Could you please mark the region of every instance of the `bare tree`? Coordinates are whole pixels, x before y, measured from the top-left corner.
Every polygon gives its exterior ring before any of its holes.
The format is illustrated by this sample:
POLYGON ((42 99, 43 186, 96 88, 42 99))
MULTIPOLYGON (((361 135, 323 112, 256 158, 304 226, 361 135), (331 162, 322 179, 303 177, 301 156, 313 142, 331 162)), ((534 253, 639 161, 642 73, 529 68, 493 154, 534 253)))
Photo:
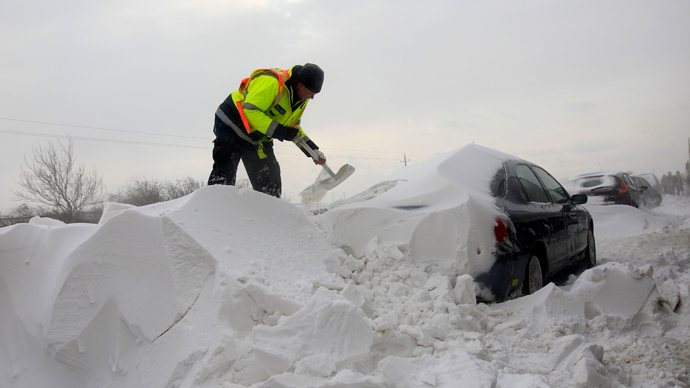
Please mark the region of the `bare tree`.
POLYGON ((168 182, 166 185, 166 195, 167 199, 173 199, 182 197, 186 195, 190 194, 200 188, 204 185, 202 181, 198 181, 193 178, 189 176, 183 179, 177 179, 176 183, 168 182))
POLYGON ((116 194, 110 196, 111 201, 141 206, 179 198, 193 192, 203 186, 203 182, 194 180, 191 176, 183 179, 177 179, 176 182, 162 181, 138 177, 130 179, 124 191, 121 191, 116 194))
POLYGON ((140 177, 130 179, 124 192, 110 197, 112 201, 130 204, 137 206, 142 206, 163 201, 166 199, 164 193, 165 184, 163 182, 153 179, 139 178, 140 177))
POLYGON ((33 148, 33 158, 30 162, 25 158, 26 167, 21 167, 18 184, 23 188, 24 192, 13 192, 19 199, 48 206, 63 222, 73 222, 78 221, 78 215, 87 207, 102 202, 105 191, 102 178, 95 169, 87 174, 84 165, 75 165, 72 139, 69 139, 67 147, 58 141, 60 148, 58 149, 51 143, 46 147, 33 148))
POLYGON ((38 214, 39 209, 30 207, 26 204, 22 204, 12 209, 5 213, 0 213, 0 227, 12 225, 18 223, 24 223, 29 222, 30 219, 38 214))

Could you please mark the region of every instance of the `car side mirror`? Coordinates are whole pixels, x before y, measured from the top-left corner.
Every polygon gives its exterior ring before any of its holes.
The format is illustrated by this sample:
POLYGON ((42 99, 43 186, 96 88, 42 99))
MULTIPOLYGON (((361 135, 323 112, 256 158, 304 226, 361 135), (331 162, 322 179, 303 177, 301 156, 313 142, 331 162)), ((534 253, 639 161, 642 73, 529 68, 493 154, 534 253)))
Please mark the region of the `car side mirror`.
POLYGON ((571 196, 571 200, 574 204, 578 205, 587 203, 588 198, 586 194, 576 194, 571 196))
POLYGON ((641 191, 645 191, 649 189, 649 187, 645 185, 641 186, 640 189, 641 191))

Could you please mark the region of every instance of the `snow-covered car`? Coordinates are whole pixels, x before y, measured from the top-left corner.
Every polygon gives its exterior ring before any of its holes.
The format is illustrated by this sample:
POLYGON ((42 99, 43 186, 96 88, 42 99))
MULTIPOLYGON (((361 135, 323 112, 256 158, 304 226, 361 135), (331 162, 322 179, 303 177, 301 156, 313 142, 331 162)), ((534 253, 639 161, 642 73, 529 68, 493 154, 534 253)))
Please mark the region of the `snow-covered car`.
POLYGON ((552 275, 579 260, 585 260, 590 267, 597 263, 592 219, 588 211, 580 205, 588 201, 585 195, 572 196, 547 172, 535 164, 495 150, 472 144, 398 170, 389 179, 351 198, 332 205, 330 210, 318 216, 318 222, 327 229, 332 229, 336 243, 347 253, 362 259, 373 249, 399 249, 402 260, 407 260, 429 272, 439 272, 453 279, 465 274, 472 275, 477 301, 495 302, 538 291, 552 275))
POLYGON ((590 204, 604 205, 617 204, 633 206, 637 208, 640 204, 644 204, 642 194, 643 190, 638 187, 628 173, 620 171, 616 172, 601 172, 582 174, 564 182, 565 187, 569 193, 582 194, 586 194, 589 198, 590 204))

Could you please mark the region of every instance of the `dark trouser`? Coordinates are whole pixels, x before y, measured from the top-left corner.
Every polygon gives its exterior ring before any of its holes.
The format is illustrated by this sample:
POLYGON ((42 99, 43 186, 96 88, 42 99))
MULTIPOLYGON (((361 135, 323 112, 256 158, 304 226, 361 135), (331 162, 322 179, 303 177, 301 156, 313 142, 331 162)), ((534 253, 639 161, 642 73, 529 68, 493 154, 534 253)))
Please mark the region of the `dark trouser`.
POLYGON ((219 184, 230 185, 235 185, 237 171, 240 160, 243 162, 249 179, 254 190, 279 198, 282 190, 280 171, 280 167, 271 146, 264 147, 264 152, 268 157, 261 159, 256 151, 248 152, 242 150, 235 147, 230 143, 220 141, 216 139, 214 142, 213 157, 214 162, 212 171, 208 181, 208 185, 215 185, 219 184))

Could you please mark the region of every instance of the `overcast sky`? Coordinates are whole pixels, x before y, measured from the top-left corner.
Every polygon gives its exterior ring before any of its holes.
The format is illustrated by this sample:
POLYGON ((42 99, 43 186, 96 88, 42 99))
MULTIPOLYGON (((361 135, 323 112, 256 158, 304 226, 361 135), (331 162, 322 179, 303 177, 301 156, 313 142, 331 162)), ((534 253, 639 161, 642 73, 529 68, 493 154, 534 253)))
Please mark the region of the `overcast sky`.
MULTIPOLYGON (((333 170, 348 162, 358 169, 353 176, 325 198, 329 201, 352 195, 382 180, 405 162, 418 162, 473 142, 527 159, 543 166, 559 180, 600 169, 655 173, 659 178, 668 171, 684 170, 690 134, 690 0, 501 1, 235 0, 28 0, 3 2, 0 18, 0 209, 16 205, 9 189, 20 190, 16 181, 25 156, 31 158, 32 148, 72 137, 77 161, 103 175, 108 191, 114 193, 134 177, 167 180, 188 177, 206 181, 212 164, 213 117, 218 105, 256 68, 274 67, 285 68, 312 61, 326 71, 322 92, 311 102, 302 119, 304 131, 323 149, 333 170)), ((297 202, 299 192, 314 181, 319 171, 293 144, 276 142, 286 196, 297 202)))

